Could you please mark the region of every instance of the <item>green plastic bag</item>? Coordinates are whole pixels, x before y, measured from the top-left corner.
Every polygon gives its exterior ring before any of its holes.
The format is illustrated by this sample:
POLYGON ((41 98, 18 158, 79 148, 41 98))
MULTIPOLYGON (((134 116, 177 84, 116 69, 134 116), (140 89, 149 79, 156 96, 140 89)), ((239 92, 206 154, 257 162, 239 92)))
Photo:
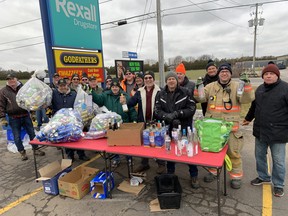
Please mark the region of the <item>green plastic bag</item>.
POLYGON ((201 120, 196 120, 195 125, 195 127, 197 130, 199 140, 202 151, 213 152, 217 152, 221 151, 226 144, 233 126, 233 122, 229 122, 219 119, 207 118, 205 118, 201 120))

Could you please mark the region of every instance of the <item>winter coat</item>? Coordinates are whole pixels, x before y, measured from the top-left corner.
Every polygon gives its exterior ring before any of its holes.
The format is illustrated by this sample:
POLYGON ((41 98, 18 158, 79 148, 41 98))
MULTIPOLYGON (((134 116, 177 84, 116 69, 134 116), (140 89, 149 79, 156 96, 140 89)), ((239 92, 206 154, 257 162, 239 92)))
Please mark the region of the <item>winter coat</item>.
MULTIPOLYGON (((177 111, 179 114, 178 120, 180 121, 182 128, 187 128, 187 125, 191 127, 192 123, 192 118, 196 110, 196 105, 194 100, 188 89, 181 87, 177 87, 174 92, 174 94, 172 98, 168 95, 170 94, 167 86, 165 86, 164 90, 162 90, 157 94, 155 102, 154 115, 154 117, 158 120, 165 120, 166 115, 175 111, 177 111)), ((173 121, 169 126, 169 128, 170 132, 173 127, 173 121)))
MULTIPOLYGON (((135 94, 135 95, 130 98, 127 104, 130 107, 136 106, 138 103, 138 114, 137 121, 140 122, 146 122, 146 92, 145 87, 142 87, 138 89, 138 90, 135 94)), ((157 94, 160 90, 159 86, 158 85, 154 85, 154 87, 151 100, 152 110, 152 115, 153 115, 155 103, 155 99, 157 94)), ((153 117, 152 118, 153 120, 153 117)))
POLYGON ((195 83, 191 81, 190 82, 187 76, 185 76, 185 77, 182 84, 180 86, 188 89, 191 95, 193 96, 195 87, 195 83))
POLYGON ((104 106, 106 106, 107 109, 120 115, 121 115, 123 122, 128 123, 126 122, 130 122, 137 121, 137 113, 134 107, 129 107, 129 111, 128 112, 124 112, 122 106, 122 105, 120 102, 120 96, 121 92, 126 98, 126 101, 130 100, 129 99, 129 97, 127 93, 121 90, 120 90, 119 94, 115 95, 113 93, 110 89, 109 91, 106 91, 100 94, 98 94, 94 91, 92 91, 92 96, 94 104, 95 102, 99 107, 104 106))
POLYGON ((69 89, 67 93, 66 94, 60 93, 58 89, 53 89, 52 98, 52 106, 53 114, 54 114, 59 110, 63 108, 73 108, 77 93, 76 92, 69 89))
POLYGON ((255 118, 253 129, 253 135, 259 139, 263 142, 272 143, 288 143, 288 83, 281 80, 279 80, 275 83, 270 85, 264 84, 260 85, 257 89, 255 95, 255 100, 252 105, 248 113, 245 118, 246 120, 251 121, 255 118))
POLYGON ((242 96, 237 96, 238 82, 232 81, 229 82, 224 89, 220 83, 217 81, 211 83, 206 86, 204 91, 205 93, 205 98, 201 99, 199 98, 198 94, 195 95, 195 99, 200 102, 206 102, 208 103, 206 112, 205 117, 212 118, 225 119, 223 120, 234 122, 234 125, 232 131, 236 131, 239 129, 240 113, 241 103, 249 103, 253 101, 255 97, 254 91, 251 84, 245 85, 244 90, 242 96))
MULTIPOLYGON (((204 78, 203 77, 203 82, 204 86, 208 85, 208 84, 218 80, 218 75, 216 75, 212 77, 207 74, 206 74, 204 78)), ((204 116, 205 116, 205 115, 207 108, 207 104, 208 104, 206 101, 205 103, 201 103, 202 112, 204 116)))
POLYGON ((7 113, 10 116, 28 115, 28 111, 19 107, 17 103, 16 102, 16 96, 19 90, 23 85, 22 83, 18 82, 18 85, 15 90, 11 87, 8 85, 7 85, 0 90, 0 118, 4 118, 7 113))

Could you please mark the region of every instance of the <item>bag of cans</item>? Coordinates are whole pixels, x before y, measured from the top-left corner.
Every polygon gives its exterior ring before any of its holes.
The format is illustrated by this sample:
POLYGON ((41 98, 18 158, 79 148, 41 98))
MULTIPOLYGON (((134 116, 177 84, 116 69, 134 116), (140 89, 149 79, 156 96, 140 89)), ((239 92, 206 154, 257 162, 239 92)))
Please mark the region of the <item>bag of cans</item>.
POLYGON ((21 87, 16 96, 16 101, 19 107, 20 107, 29 111, 33 111, 44 108, 48 107, 51 103, 52 97, 52 91, 50 87, 40 80, 38 79, 34 76, 33 76, 21 87))
POLYGON ((40 141, 49 141, 53 143, 68 142, 72 142, 77 141, 83 137, 84 135, 82 129, 83 131, 83 126, 81 118, 78 112, 74 110, 71 108, 63 108, 58 111, 55 114, 46 126, 42 128, 36 137, 40 141))

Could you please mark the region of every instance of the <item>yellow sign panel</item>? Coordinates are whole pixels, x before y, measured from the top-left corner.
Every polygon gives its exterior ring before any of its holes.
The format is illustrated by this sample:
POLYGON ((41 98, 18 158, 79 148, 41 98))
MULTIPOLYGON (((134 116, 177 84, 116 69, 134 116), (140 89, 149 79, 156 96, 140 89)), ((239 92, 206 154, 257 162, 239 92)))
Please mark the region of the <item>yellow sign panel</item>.
POLYGON ((103 68, 102 53, 90 52, 73 51, 63 50, 54 50, 54 56, 55 60, 56 68, 75 68, 79 67, 84 68, 103 68))

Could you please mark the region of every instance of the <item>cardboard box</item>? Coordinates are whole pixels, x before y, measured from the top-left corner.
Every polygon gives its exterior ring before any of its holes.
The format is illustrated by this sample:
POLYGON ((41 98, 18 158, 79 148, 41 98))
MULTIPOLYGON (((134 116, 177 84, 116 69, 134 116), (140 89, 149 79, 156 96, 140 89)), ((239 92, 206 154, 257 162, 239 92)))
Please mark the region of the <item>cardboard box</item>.
POLYGON ((41 177, 35 180, 38 181, 42 181, 44 192, 48 194, 57 195, 59 192, 58 186, 58 182, 57 182, 59 177, 64 175, 71 171, 72 170, 71 166, 72 164, 72 160, 70 159, 63 159, 60 161, 55 161, 47 165, 40 169, 39 170, 40 175, 41 177))
POLYGON ((105 172, 101 171, 95 178, 90 181, 90 189, 92 197, 98 199, 103 199, 107 198, 109 193, 114 187, 115 186, 113 173, 111 173, 107 172, 108 179, 111 182, 107 181, 106 177, 105 172))
POLYGON ((114 130, 109 130, 107 131, 107 135, 108 141, 107 139, 108 146, 141 146, 142 144, 142 132, 144 128, 144 123, 123 123, 118 130, 112 131, 114 130))
POLYGON ((82 167, 82 166, 73 170, 69 173, 62 177, 58 179, 59 194, 62 195, 70 197, 76 199, 80 199, 84 197, 90 190, 90 182, 96 175, 99 171, 99 169, 87 167, 82 167))

